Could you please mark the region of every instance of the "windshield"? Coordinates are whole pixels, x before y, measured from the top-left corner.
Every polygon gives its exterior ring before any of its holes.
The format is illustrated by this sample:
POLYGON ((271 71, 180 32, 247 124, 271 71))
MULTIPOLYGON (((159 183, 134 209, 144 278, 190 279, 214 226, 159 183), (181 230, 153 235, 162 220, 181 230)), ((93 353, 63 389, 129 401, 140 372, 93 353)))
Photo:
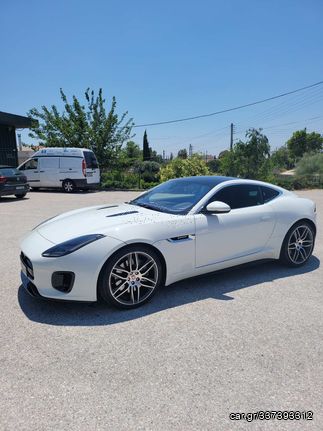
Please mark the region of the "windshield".
POLYGON ((130 202, 130 204, 146 207, 154 210, 176 214, 187 214, 190 209, 205 195, 214 187, 214 184, 209 184, 208 182, 196 181, 193 179, 176 179, 165 182, 135 199, 130 202))

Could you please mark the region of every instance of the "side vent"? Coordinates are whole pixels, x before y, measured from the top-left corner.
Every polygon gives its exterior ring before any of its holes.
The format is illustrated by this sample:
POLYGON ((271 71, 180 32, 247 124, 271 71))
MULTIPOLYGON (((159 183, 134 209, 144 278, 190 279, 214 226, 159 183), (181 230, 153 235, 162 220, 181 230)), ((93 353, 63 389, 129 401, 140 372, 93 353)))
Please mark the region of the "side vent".
POLYGON ((172 243, 187 241, 195 239, 195 234, 186 234, 188 235, 183 235, 175 237, 173 237, 166 240, 172 243))

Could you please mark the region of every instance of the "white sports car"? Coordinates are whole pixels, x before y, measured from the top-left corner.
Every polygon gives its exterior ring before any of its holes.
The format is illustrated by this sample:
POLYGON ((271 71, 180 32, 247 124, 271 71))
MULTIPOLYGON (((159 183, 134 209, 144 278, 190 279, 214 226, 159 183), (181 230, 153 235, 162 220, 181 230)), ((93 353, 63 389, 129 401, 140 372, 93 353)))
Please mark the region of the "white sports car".
POLYGON ((276 186, 257 181, 215 176, 201 176, 170 180, 146 192, 130 202, 119 205, 103 205, 76 210, 55 217, 42 223, 26 236, 21 245, 22 282, 27 291, 33 295, 52 299, 82 301, 95 301, 100 297, 119 308, 132 308, 142 304, 152 297, 160 287, 186 278, 261 259, 278 259, 291 266, 297 267, 307 262, 313 251, 316 232, 316 207, 312 201, 298 197, 293 193, 276 186))

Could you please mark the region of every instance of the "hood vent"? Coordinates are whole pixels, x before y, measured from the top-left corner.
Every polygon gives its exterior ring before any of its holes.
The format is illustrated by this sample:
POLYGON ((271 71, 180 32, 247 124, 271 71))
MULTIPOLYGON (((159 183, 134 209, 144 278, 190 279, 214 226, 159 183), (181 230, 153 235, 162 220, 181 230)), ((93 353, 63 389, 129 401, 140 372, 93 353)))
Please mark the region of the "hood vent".
POLYGON ((120 206, 118 205, 107 205, 109 206, 104 206, 97 209, 97 210, 101 210, 109 208, 114 208, 120 206))
POLYGON ((138 213, 138 211, 125 211, 127 212, 123 212, 112 214, 113 215, 108 215, 105 217, 114 217, 121 216, 125 215, 138 213))

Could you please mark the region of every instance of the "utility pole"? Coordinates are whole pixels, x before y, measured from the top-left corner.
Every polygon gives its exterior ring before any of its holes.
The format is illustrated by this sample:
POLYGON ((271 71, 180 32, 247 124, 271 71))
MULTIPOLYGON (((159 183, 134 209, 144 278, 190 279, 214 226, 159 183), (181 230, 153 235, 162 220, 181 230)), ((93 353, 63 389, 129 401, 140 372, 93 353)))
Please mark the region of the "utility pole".
POLYGON ((193 147, 190 143, 189 148, 189 157, 191 158, 193 154, 193 147))
POLYGON ((18 140, 18 145, 19 151, 22 151, 22 145, 21 134, 17 134, 18 140))
POLYGON ((230 151, 232 151, 233 147, 233 137, 234 129, 234 125, 235 124, 231 123, 230 128, 230 151))
POLYGON ((165 150, 163 150, 163 160, 165 160, 165 150))

